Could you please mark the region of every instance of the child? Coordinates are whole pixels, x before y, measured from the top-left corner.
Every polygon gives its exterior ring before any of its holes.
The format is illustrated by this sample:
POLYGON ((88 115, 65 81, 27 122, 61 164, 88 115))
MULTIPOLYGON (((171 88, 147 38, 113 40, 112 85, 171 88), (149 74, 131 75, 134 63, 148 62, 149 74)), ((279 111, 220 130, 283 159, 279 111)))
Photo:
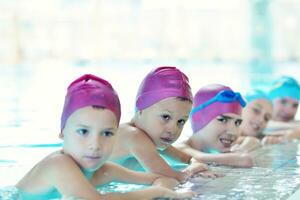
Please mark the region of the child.
POLYGON ((268 98, 266 94, 260 90, 254 90, 245 96, 247 100, 247 105, 242 111, 242 116, 243 122, 240 127, 240 137, 237 139, 236 144, 231 150, 234 151, 250 151, 260 146, 260 141, 264 136, 262 133, 272 116, 272 102, 268 98))
POLYGON ((105 163, 110 155, 115 141, 121 113, 119 99, 117 94, 108 82, 98 77, 89 74, 83 76, 72 82, 68 88, 61 120, 61 129, 60 138, 64 140, 62 150, 53 153, 49 155, 32 168, 16 185, 20 192, 22 199, 38 200, 53 198, 64 197, 62 198, 75 197, 94 200, 99 199, 148 199, 161 196, 172 197, 190 196, 190 193, 179 194, 165 188, 159 187, 161 185, 172 187, 177 181, 158 176, 153 174, 144 174, 132 171, 112 163, 105 163), (143 184, 149 184, 158 185, 143 190, 135 191, 123 194, 113 193, 102 195, 93 187, 112 181, 117 180, 125 182, 133 182, 143 184))
POLYGON ((181 144, 181 149, 195 158, 205 162, 231 166, 246 167, 253 167, 253 160, 248 154, 236 153, 230 153, 230 150, 234 144, 239 135, 239 127, 242 121, 241 116, 242 107, 246 104, 240 94, 232 91, 231 88, 217 84, 212 84, 203 87, 195 94, 193 108, 191 114, 191 122, 193 134, 189 139, 181 144))
POLYGON ((299 103, 300 95, 300 87, 298 83, 294 78, 286 76, 281 76, 278 80, 274 82, 271 90, 269 94, 269 96, 273 103, 273 113, 272 120, 282 122, 289 122, 293 121, 297 111, 299 103))
POLYGON ((273 113, 272 120, 268 125, 267 130, 272 131, 272 135, 264 137, 262 140, 262 144, 274 144, 286 142, 295 139, 300 139, 300 126, 299 121, 295 121, 295 116, 297 112, 300 98, 300 86, 298 82, 294 78, 287 76, 281 76, 278 80, 274 82, 269 94, 269 98, 273 101, 273 113))
POLYGON ((191 175, 200 171, 207 170, 207 166, 197 162, 190 156, 172 146, 172 143, 176 141, 180 135, 183 127, 188 118, 192 105, 192 95, 187 76, 175 67, 166 67, 159 67, 151 71, 144 79, 139 88, 136 100, 136 112, 131 122, 121 125, 119 131, 111 159, 116 162, 125 166, 127 160, 136 160, 141 164, 143 168, 151 172, 169 177, 175 178, 180 181, 183 181, 191 175), (176 171, 171 168, 165 160, 161 157, 160 152, 182 162, 192 164, 181 171, 176 171))

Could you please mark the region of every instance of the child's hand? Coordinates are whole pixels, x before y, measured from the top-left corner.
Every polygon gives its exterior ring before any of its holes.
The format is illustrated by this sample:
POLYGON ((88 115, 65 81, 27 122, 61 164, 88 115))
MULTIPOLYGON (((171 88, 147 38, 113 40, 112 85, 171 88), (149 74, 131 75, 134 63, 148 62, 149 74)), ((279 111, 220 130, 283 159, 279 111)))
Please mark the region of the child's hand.
POLYGON ((190 176, 189 177, 200 172, 207 171, 208 169, 208 165, 204 163, 199 162, 193 158, 191 160, 191 164, 189 166, 182 170, 182 172, 186 173, 190 176))
POLYGON ((188 178, 194 175, 200 173, 198 172, 203 172, 208 170, 208 166, 204 163, 199 162, 196 160, 192 158, 191 160, 191 164, 184 169, 183 168, 182 172, 187 174, 188 176, 188 178))
POLYGON ((183 170, 181 171, 176 172, 178 173, 177 181, 178 179, 180 183, 182 183, 186 182, 191 175, 189 174, 191 173, 185 172, 183 170))
POLYGON ((212 171, 207 171, 209 170, 198 173, 201 177, 208 178, 212 178, 213 179, 221 177, 225 176, 224 175, 216 173, 212 171))

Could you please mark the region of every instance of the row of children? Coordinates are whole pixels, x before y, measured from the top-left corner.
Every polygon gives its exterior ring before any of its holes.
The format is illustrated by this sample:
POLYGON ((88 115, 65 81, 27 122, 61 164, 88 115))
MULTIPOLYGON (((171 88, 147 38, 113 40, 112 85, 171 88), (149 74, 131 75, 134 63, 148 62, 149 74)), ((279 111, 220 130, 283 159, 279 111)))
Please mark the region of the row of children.
MULTIPOLYGON (((139 88, 136 98, 136 111, 130 122, 119 125, 121 114, 120 101, 116 92, 108 81, 91 74, 84 75, 70 84, 65 99, 61 120, 61 130, 59 136, 64 141, 62 149, 49 155, 33 167, 16 185, 23 199, 48 199, 52 197, 94 199, 151 199, 157 197, 183 198, 190 197, 195 194, 189 191, 180 193, 172 190, 178 183, 186 181, 190 177, 196 174, 206 177, 219 177, 216 173, 210 171, 207 164, 214 163, 225 165, 243 167, 252 167, 254 163, 253 159, 248 152, 259 146, 262 132, 275 112, 275 106, 279 96, 281 100, 281 91, 274 92, 276 97, 273 104, 261 91, 247 96, 248 105, 239 93, 226 86, 213 84, 202 87, 193 98, 187 75, 176 68, 166 66, 154 69, 145 77, 139 88), (111 181, 115 181, 151 185, 147 188, 126 193, 115 193, 101 194, 95 188, 111 181), (172 145, 180 136, 184 126, 190 117, 193 133, 186 141, 176 146, 172 145), (173 169, 160 155, 165 154, 188 165, 184 169, 178 170, 173 169), (147 171, 142 173, 125 168, 127 161, 133 158, 147 171)), ((290 103, 291 97, 286 95, 285 105, 290 103)), ((300 89, 296 81, 292 86, 296 87, 298 94, 300 89)), ((280 112, 284 119, 293 119, 285 115, 280 112)), ((299 94, 295 100, 298 107, 299 94)))

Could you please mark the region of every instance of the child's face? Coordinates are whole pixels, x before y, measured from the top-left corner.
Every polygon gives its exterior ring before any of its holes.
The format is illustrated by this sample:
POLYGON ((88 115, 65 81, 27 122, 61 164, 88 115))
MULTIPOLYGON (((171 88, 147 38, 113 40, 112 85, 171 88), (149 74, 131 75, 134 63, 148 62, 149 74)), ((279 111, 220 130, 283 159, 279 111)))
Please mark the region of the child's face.
POLYGON ((64 153, 69 154, 83 169, 94 171, 101 167, 111 154, 117 131, 118 124, 115 116, 109 109, 93 108, 92 106, 88 106, 77 110, 69 117, 66 123, 65 127, 61 136, 64 140, 63 149, 64 153))
POLYGON ((270 101, 263 99, 256 99, 248 104, 243 110, 242 114, 243 122, 241 125, 241 130, 244 135, 253 136, 255 137, 264 130, 269 120, 271 119, 272 115, 272 105, 270 101))
POLYGON ((286 97, 287 98, 278 98, 273 101, 273 116, 272 116, 274 120, 279 121, 287 122, 293 120, 296 114, 298 107, 298 101, 294 99, 286 97))
POLYGON ((189 115, 192 105, 192 103, 188 101, 184 101, 177 98, 167 98, 139 112, 139 128, 146 132, 147 134, 152 140, 159 149, 164 149, 166 148, 178 139, 186 122, 188 119, 189 115))
POLYGON ((242 121, 240 116, 232 113, 227 113, 218 116, 207 124, 207 125, 196 133, 202 141, 201 141, 204 146, 205 149, 211 149, 209 148, 215 149, 221 152, 229 152, 231 147, 234 143, 239 135, 239 125, 240 125, 242 121))

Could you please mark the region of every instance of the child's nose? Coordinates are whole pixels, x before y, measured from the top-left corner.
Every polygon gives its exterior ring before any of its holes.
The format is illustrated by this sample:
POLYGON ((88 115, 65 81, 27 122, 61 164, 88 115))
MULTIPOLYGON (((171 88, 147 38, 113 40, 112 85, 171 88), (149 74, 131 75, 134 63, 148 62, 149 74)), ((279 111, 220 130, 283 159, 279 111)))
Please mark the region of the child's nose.
POLYGON ((235 135, 235 136, 239 134, 239 126, 236 126, 233 122, 228 128, 227 126, 227 131, 226 129, 227 133, 229 133, 231 135, 235 135))
POLYGON ((100 141, 98 137, 93 137, 89 142, 89 149, 96 151, 98 151, 102 148, 101 147, 100 141))
POLYGON ((177 128, 177 123, 175 122, 170 122, 167 124, 166 131, 173 134, 176 133, 178 126, 177 128))

